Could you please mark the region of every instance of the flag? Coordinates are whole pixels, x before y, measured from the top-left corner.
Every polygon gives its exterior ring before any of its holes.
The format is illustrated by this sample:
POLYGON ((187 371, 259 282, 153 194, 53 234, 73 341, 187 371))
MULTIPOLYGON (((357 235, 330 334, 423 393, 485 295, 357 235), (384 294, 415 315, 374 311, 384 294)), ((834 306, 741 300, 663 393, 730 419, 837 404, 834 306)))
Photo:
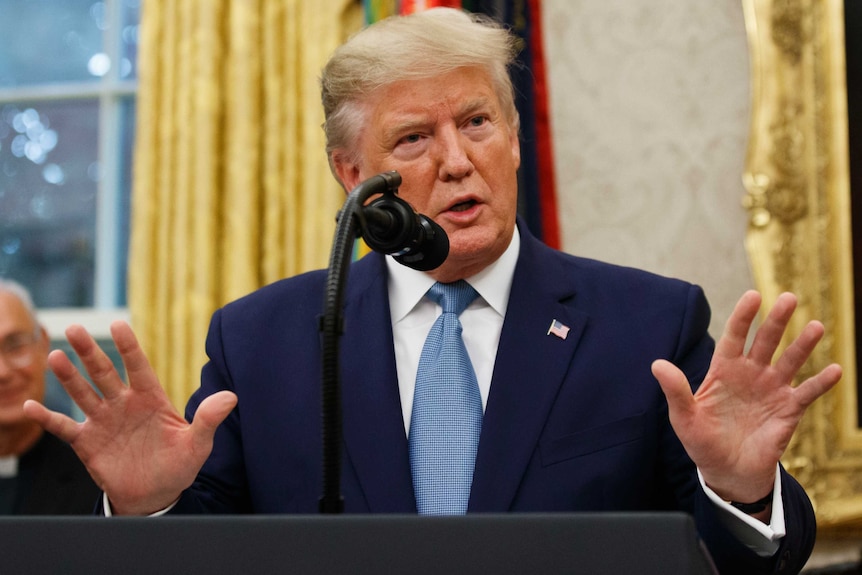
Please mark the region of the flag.
POLYGON ((542 30, 540 0, 464 0, 463 6, 466 10, 488 14, 506 25, 523 40, 523 49, 519 56, 523 66, 512 69, 512 77, 516 95, 516 105, 521 119, 521 166, 519 170, 519 213, 525 220, 531 232, 549 246, 560 249, 561 243, 557 211, 556 186, 542 30))
POLYGON ((561 339, 565 340, 570 330, 571 329, 554 318, 551 323, 550 327, 546 335, 550 335, 553 334, 561 339))

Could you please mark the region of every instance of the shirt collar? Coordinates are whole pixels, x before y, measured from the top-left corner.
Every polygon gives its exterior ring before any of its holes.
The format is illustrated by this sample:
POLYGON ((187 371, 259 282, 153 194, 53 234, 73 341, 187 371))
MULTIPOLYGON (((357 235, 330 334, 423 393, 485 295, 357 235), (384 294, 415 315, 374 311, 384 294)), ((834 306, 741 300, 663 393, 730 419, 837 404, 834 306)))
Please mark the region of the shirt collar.
MULTIPOLYGON (((520 248, 520 236, 516 225, 509 247, 497 260, 475 275, 465 279, 478 293, 487 304, 495 310, 501 317, 505 317, 512 282, 520 248)), ((425 273, 413 269, 396 262, 392 256, 386 256, 390 309, 392 321, 396 323, 408 315, 436 281, 425 273)))

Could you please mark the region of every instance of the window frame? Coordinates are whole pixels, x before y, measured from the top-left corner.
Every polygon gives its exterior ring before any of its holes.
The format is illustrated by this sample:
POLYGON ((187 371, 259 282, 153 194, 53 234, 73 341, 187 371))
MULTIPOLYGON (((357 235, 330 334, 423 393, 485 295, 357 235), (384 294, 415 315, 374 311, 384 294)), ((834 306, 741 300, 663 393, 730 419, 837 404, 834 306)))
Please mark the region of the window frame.
MULTIPOLYGON (((88 82, 61 82, 8 87, 0 87, 0 105, 27 102, 53 102, 65 100, 96 100, 99 104, 97 157, 103 172, 97 183, 95 261, 93 283, 93 307, 67 308, 43 308, 38 310, 39 318, 54 340, 61 338, 66 327, 72 323, 81 323, 98 339, 110 338, 109 325, 116 319, 128 321, 128 310, 120 304, 122 297, 119 286, 121 282, 120 249, 128 244, 122 236, 120 207, 122 199, 120 187, 122 178, 123 122, 123 106, 128 101, 137 102, 138 78, 122 80, 119 75, 122 54, 121 35, 125 22, 120 0, 103 0, 109 23, 102 32, 102 51, 111 58, 112 65, 107 74, 97 80, 88 82)), ((134 169, 131 162, 127 169, 134 169)))

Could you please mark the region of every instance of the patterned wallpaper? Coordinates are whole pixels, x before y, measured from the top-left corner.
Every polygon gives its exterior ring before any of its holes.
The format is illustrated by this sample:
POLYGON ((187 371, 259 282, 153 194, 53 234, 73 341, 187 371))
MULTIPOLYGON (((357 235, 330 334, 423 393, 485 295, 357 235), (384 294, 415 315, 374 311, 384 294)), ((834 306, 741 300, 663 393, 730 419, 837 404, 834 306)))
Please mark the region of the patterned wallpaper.
POLYGON ((543 19, 563 246, 568 252, 641 268, 698 283, 704 288, 713 308, 712 334, 718 336, 738 297, 753 284, 744 248, 747 214, 740 204, 745 192, 742 183, 749 118, 749 66, 742 5, 739 0, 704 2, 681 0, 653 0, 645 3, 628 0, 543 0, 543 19))

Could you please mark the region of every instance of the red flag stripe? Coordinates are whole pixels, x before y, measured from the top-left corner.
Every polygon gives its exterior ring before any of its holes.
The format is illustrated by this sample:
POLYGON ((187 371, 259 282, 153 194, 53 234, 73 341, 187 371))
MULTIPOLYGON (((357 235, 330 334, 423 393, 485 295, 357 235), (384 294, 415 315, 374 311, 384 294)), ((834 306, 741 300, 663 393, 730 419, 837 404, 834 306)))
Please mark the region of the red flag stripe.
POLYGON ((539 169, 538 178, 543 240, 547 245, 559 249, 561 244, 557 205, 555 171, 551 136, 547 86, 545 69, 540 0, 528 0, 529 15, 532 28, 531 42, 532 56, 532 69, 535 79, 534 89, 535 121, 537 158, 539 169))

